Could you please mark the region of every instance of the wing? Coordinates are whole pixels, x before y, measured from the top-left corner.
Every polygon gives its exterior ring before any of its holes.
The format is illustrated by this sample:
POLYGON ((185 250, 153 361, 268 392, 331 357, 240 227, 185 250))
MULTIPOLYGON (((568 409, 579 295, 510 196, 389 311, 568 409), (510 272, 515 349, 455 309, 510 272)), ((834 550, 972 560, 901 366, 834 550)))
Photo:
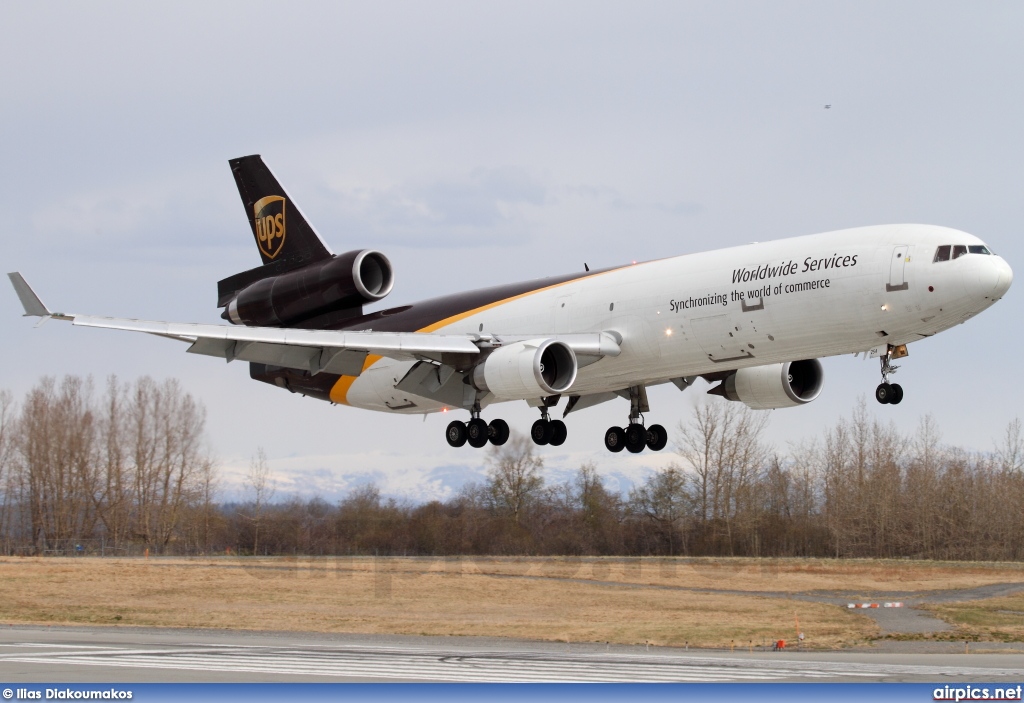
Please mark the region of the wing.
MULTIPOLYGON (((140 332, 190 343, 187 352, 223 358, 228 361, 241 360, 302 370, 315 374, 323 372, 334 374, 356 376, 361 374, 367 355, 376 355, 402 361, 423 360, 438 364, 448 355, 478 355, 492 347, 520 339, 473 335, 452 335, 410 332, 336 331, 163 322, 51 312, 41 301, 20 273, 13 272, 9 276, 28 316, 68 321, 77 326, 140 332)), ((605 334, 555 335, 579 353, 581 366, 605 356, 618 356, 620 339, 605 334)))
POLYGON ((178 340, 189 343, 188 352, 223 358, 228 361, 239 360, 268 364, 320 373, 360 375, 367 354, 372 354, 399 360, 436 359, 447 353, 480 354, 480 349, 471 337, 463 335, 450 335, 361 331, 336 331, 234 326, 138 320, 74 314, 49 311, 22 276, 16 272, 8 274, 28 316, 68 321, 77 326, 140 332, 178 340))

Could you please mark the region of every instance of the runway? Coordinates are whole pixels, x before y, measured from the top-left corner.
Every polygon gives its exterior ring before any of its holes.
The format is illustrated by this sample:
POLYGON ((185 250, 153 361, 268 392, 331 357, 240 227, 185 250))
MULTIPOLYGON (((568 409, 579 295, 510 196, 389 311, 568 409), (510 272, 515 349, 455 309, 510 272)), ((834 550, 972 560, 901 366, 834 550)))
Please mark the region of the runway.
POLYGON ((0 682, 256 682, 260 681, 461 682, 730 682, 935 681, 939 682, 1004 681, 1019 683, 1024 678, 1019 655, 879 654, 859 652, 822 653, 770 652, 738 653, 504 641, 481 638, 459 638, 211 632, 195 630, 159 630, 7 627, 0 629, 0 682))

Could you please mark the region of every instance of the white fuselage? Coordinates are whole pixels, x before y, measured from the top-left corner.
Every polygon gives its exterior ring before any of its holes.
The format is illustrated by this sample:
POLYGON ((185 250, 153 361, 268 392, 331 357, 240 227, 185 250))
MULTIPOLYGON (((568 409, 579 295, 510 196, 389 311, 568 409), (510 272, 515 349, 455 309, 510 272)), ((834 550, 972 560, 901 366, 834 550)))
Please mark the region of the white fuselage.
MULTIPOLYGON (((1000 256, 973 254, 935 263, 936 248, 942 245, 982 245, 977 237, 949 228, 919 225, 892 225, 859 228, 759 243, 641 263, 545 288, 453 317, 431 330, 444 333, 546 337, 552 335, 609 331, 621 335, 621 353, 581 368, 568 394, 583 395, 758 365, 868 351, 880 346, 907 344, 952 327, 989 307, 1005 293, 1013 279, 1011 269, 1000 256)), ((414 409, 400 410, 406 395, 393 387, 414 363, 383 359, 378 360, 331 397, 354 406, 388 412, 433 412, 449 407, 416 395, 414 409)))

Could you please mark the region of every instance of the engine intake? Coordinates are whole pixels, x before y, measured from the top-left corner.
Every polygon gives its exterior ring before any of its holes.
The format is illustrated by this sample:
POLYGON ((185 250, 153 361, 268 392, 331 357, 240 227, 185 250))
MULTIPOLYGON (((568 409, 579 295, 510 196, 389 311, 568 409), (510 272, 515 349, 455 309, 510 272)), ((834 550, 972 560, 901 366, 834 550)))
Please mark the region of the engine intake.
POLYGON ((770 409, 796 406, 808 403, 816 399, 820 393, 823 385, 823 367, 818 359, 810 359, 741 369, 726 378, 721 387, 723 396, 730 400, 742 402, 752 409, 770 409))
POLYGON ((572 349, 564 342, 548 339, 536 339, 507 345, 499 348, 490 353, 485 360, 474 368, 472 376, 473 385, 479 390, 488 391, 501 400, 513 400, 535 398, 560 394, 569 389, 575 380, 578 368, 576 357, 572 349))
POLYGON ((394 279, 391 263, 384 254, 373 250, 362 250, 349 252, 284 274, 259 280, 240 291, 226 306, 225 317, 234 323, 252 326, 277 326, 286 325, 329 312, 357 308, 364 304, 382 299, 392 290, 394 279))

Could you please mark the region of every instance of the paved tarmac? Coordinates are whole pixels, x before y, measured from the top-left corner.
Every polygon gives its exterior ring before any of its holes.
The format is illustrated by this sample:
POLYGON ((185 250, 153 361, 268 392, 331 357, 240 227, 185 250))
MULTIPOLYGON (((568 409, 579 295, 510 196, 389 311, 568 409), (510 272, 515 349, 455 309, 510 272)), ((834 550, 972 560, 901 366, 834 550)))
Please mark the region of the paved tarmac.
POLYGON ((828 682, 1024 682, 1024 657, 1020 653, 980 654, 873 652, 727 652, 599 645, 572 645, 498 639, 177 630, 130 628, 77 628, 0 626, 0 685, 27 682, 81 683, 334 681, 387 682, 828 682))

